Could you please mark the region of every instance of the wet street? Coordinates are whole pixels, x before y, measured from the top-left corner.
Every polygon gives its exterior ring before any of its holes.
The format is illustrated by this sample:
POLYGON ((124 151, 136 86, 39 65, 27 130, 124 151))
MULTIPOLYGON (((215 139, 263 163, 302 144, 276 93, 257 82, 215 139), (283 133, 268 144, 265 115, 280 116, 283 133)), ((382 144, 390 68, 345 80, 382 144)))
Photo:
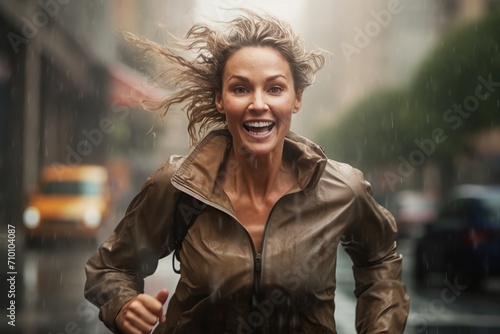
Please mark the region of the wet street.
MULTIPOLYGON (((470 291, 464 286, 456 285, 452 282, 444 282, 427 289, 416 289, 413 278, 414 244, 416 240, 404 239, 399 241, 399 251, 404 257, 403 279, 408 289, 411 299, 410 313, 404 334, 495 334, 500 333, 500 281, 496 280, 488 281, 483 291, 470 291)), ((336 297, 337 309, 336 316, 338 333, 355 333, 353 322, 354 318, 353 312, 355 305, 355 300, 352 293, 354 289, 350 260, 343 251, 339 251, 339 262, 337 270, 337 290, 336 297)))
MULTIPOLYGON (((59 240, 24 250, 23 271, 22 279, 24 284, 23 292, 22 309, 17 315, 15 328, 8 326, 4 320, 0 329, 0 333, 39 334, 63 334, 110 333, 98 320, 98 310, 83 298, 83 286, 85 281, 84 264, 97 246, 85 242, 65 241, 59 240)), ((412 273, 412 250, 414 240, 400 240, 400 251, 405 257, 404 279, 411 294, 411 312, 405 333, 450 334, 485 334, 500 333, 500 290, 498 282, 491 281, 484 292, 470 291, 450 284, 423 291, 417 291, 413 288, 412 273)), ((336 314, 337 327, 339 334, 354 334, 354 318, 355 300, 352 292, 354 288, 349 258, 340 249, 337 273, 338 286, 336 296, 337 309, 336 314)), ((172 292, 178 276, 171 271, 171 257, 160 261, 158 272, 146 281, 146 291, 155 295, 159 289, 166 287, 172 292)))

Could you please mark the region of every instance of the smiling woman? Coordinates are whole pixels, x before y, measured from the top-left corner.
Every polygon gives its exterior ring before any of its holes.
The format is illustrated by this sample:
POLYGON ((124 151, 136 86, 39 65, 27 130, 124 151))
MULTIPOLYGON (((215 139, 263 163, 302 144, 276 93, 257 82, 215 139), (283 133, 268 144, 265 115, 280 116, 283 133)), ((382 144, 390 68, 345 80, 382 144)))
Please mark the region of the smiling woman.
POLYGON ((228 128, 232 135, 233 143, 238 147, 242 147, 248 152, 259 157, 263 156, 278 155, 276 161, 281 161, 284 137, 290 130, 292 114, 299 110, 302 96, 302 91, 297 92, 294 87, 293 78, 289 64, 281 54, 272 47, 246 47, 236 52, 227 59, 226 64, 222 77, 222 91, 216 93, 216 102, 217 110, 225 116, 228 128))
POLYGON ((100 308, 100 317, 109 328, 119 333, 149 333, 156 324, 156 333, 336 333, 334 314, 335 271, 338 245, 342 245, 352 258, 358 303, 356 313, 358 333, 403 333, 410 303, 405 288, 400 279, 402 258, 396 251, 396 224, 389 212, 377 204, 371 195, 371 187, 357 170, 347 165, 328 159, 316 144, 290 131, 293 114, 300 110, 304 89, 310 85, 324 61, 320 54, 306 51, 301 40, 286 23, 273 17, 243 11, 242 15, 225 25, 214 27, 197 23, 189 32, 186 39, 174 45, 198 54, 195 59, 186 59, 174 51, 173 45, 161 46, 137 37, 129 37, 160 58, 158 82, 178 90, 158 104, 146 104, 164 115, 174 104, 183 103, 190 122, 188 130, 195 145, 187 157, 172 156, 148 178, 112 235, 105 241, 87 263, 86 297, 100 308), (165 315, 162 308, 170 292, 162 289, 155 297, 143 293, 144 278, 154 273, 160 259, 174 251, 180 261, 180 278, 165 315), (183 240, 177 237, 179 226, 185 236, 183 240), (206 131, 210 132, 198 143, 198 136, 206 131))

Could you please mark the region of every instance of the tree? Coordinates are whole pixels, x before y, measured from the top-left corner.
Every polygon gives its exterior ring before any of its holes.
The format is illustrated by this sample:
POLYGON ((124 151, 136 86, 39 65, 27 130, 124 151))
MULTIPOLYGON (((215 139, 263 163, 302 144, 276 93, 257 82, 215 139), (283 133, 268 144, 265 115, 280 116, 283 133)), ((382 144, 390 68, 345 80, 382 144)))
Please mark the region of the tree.
POLYGON ((500 35, 497 30, 500 25, 500 12, 485 18, 479 22, 473 23, 460 27, 442 39, 441 43, 429 54, 422 64, 409 88, 410 96, 409 110, 411 122, 415 125, 415 135, 420 136, 427 135, 437 128, 444 129, 447 138, 436 154, 442 158, 447 159, 462 150, 466 150, 471 137, 481 131, 500 124, 499 102, 500 98, 500 35))
POLYGON ((323 145, 326 151, 332 158, 344 161, 364 169, 376 169, 397 161, 398 157, 409 157, 426 142, 432 149, 426 149, 424 157, 449 166, 452 157, 459 153, 467 152, 469 143, 472 136, 483 130, 500 125, 500 35, 497 30, 500 25, 500 12, 488 16, 478 22, 462 26, 444 37, 437 47, 426 57, 410 84, 406 90, 383 90, 372 94, 353 106, 340 121, 319 131, 317 141, 323 145))
POLYGON ((401 150, 406 139, 405 120, 408 114, 406 110, 407 98, 405 92, 393 89, 386 89, 374 93, 354 105, 344 116, 340 121, 333 125, 328 126, 319 131, 317 141, 323 145, 327 154, 334 159, 346 162, 361 168, 372 168, 381 167, 397 157, 401 150))

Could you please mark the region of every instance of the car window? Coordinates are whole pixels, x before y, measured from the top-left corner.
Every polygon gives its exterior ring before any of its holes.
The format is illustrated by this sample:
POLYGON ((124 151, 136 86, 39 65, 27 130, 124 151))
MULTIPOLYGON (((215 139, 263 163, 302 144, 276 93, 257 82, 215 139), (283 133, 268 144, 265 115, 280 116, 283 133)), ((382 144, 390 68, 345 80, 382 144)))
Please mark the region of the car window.
POLYGON ((461 229, 472 223, 473 221, 477 221, 480 206, 478 200, 474 199, 456 199, 458 200, 453 200, 442 207, 439 217, 439 222, 434 228, 441 229, 461 229))
POLYGON ((477 209, 478 205, 478 201, 474 199, 457 199, 459 200, 454 200, 446 204, 442 209, 440 213, 440 218, 454 218, 469 217, 474 214, 477 209))
POLYGON ((467 226, 477 228, 489 228, 500 229, 500 196, 495 197, 489 197, 485 199, 464 198, 451 201, 444 206, 441 211, 440 214, 439 224, 435 227, 439 229, 459 229, 464 228, 467 226))
POLYGON ((98 195, 102 194, 103 190, 101 184, 94 182, 68 181, 63 182, 49 182, 45 184, 42 188, 41 193, 49 195, 98 195))
POLYGON ((485 227, 489 228, 500 229, 500 195, 495 197, 491 197, 484 201, 484 221, 485 227))

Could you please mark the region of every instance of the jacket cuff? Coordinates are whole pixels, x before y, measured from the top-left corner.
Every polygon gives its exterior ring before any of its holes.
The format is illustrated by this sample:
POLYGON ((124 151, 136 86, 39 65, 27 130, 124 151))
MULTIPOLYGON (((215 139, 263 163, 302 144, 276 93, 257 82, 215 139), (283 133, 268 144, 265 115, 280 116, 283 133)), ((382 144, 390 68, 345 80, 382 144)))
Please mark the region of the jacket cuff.
POLYGON ((114 333, 120 333, 120 330, 116 327, 115 322, 116 317, 124 305, 135 297, 137 295, 127 295, 125 296, 119 296, 109 300, 106 304, 101 307, 99 315, 100 320, 104 323, 106 327, 110 329, 114 333))

